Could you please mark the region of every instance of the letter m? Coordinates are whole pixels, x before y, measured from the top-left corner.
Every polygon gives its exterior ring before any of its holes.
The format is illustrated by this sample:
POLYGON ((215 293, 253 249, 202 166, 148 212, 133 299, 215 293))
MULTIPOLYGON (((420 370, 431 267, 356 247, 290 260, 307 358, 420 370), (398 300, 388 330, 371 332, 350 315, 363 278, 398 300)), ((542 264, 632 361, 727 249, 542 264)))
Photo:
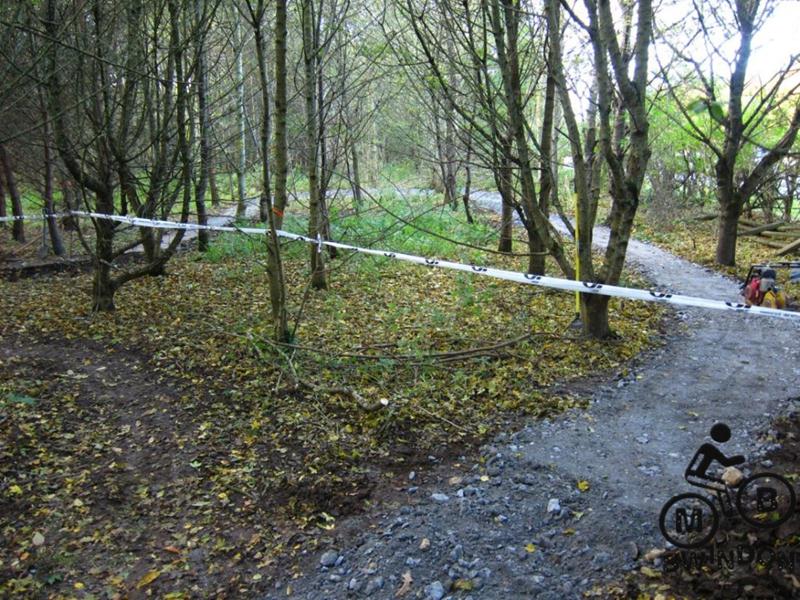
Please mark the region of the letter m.
POLYGON ((702 531, 702 510, 699 508, 693 508, 690 515, 687 514, 687 509, 683 508, 679 508, 676 510, 675 521, 675 528, 678 533, 693 532, 697 531, 698 532, 702 531))

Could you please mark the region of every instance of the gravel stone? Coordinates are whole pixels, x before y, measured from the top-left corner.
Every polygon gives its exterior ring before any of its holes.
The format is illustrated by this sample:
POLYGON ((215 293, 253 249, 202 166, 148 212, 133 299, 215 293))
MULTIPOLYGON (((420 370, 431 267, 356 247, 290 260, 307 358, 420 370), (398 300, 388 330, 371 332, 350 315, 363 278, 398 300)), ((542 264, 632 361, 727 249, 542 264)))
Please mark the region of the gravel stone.
POLYGON ((445 594, 445 590, 443 584, 439 581, 435 581, 428 585, 425 589, 427 596, 430 600, 442 600, 445 594))
POLYGON ((377 576, 372 578, 368 581, 363 593, 367 596, 369 596, 378 590, 382 589, 384 586, 384 578, 380 576, 377 576))
POLYGON ((328 550, 322 554, 319 561, 321 566, 329 568, 335 566, 340 555, 337 551, 333 550, 328 550))

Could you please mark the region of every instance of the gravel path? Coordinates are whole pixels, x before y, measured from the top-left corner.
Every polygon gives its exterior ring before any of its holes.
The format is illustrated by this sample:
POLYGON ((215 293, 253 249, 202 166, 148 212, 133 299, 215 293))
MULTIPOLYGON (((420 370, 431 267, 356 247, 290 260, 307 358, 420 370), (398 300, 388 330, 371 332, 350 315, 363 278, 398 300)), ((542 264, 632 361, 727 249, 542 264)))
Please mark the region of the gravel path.
MULTIPOLYGON (((589 410, 571 412, 557 419, 530 422, 518 431, 500 435, 480 451, 480 460, 441 470, 421 486, 410 472, 404 500, 370 515, 353 518, 346 528, 357 533, 308 559, 303 577, 276 582, 275 598, 286 597, 287 585, 297 598, 469 598, 478 599, 533 598, 549 599, 576 598, 594 585, 615 579, 635 566, 644 551, 665 545, 656 525, 660 507, 672 494, 688 490, 681 473, 715 421, 728 422, 734 435, 723 449, 728 455, 742 453, 754 464, 765 448, 757 445, 754 434, 800 398, 800 325, 741 314, 692 309, 675 312, 675 324, 665 346, 643 358, 627 375, 594 388, 589 410), (578 489, 579 480, 590 484, 586 492, 578 489)), ((736 300, 737 283, 644 243, 632 241, 627 256, 658 286, 676 292, 724 300, 736 300)), ((497 199, 483 193, 475 200, 490 207, 497 199)), ((598 228, 595 239, 604 242, 607 233, 598 228)))

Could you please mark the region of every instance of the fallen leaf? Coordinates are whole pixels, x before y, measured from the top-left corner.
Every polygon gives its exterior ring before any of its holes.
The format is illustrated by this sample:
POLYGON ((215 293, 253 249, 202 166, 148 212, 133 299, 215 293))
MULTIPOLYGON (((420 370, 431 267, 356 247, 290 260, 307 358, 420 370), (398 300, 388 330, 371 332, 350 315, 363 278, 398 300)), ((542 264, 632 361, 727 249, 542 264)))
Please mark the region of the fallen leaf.
POLYGON ((137 582, 136 587, 137 589, 141 589, 145 587, 151 583, 160 576, 160 571, 156 570, 152 570, 148 572, 137 582))
POLYGON ((649 567, 645 566, 644 566, 642 567, 641 568, 641 572, 648 577, 653 578, 657 578, 661 576, 661 574, 657 571, 649 567))
POLYGON ((45 543, 45 539, 43 535, 39 532, 35 532, 32 538, 32 541, 35 546, 41 546, 45 543))
POLYGON ((588 491, 590 487, 590 483, 586 480, 581 480, 577 482, 577 487, 579 491, 584 492, 588 491))
POLYGON ((529 553, 532 553, 536 551, 537 548, 536 547, 533 543, 529 543, 525 546, 525 550, 529 553))

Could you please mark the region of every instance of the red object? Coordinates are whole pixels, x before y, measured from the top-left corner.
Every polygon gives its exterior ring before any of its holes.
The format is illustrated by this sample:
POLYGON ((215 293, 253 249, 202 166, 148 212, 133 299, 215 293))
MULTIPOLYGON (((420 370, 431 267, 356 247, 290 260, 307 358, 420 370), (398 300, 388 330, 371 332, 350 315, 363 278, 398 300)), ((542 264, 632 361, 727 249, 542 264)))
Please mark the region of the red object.
POLYGON ((745 288, 744 296, 746 304, 751 305, 761 305, 764 295, 760 289, 760 283, 761 279, 758 277, 753 277, 745 288))

